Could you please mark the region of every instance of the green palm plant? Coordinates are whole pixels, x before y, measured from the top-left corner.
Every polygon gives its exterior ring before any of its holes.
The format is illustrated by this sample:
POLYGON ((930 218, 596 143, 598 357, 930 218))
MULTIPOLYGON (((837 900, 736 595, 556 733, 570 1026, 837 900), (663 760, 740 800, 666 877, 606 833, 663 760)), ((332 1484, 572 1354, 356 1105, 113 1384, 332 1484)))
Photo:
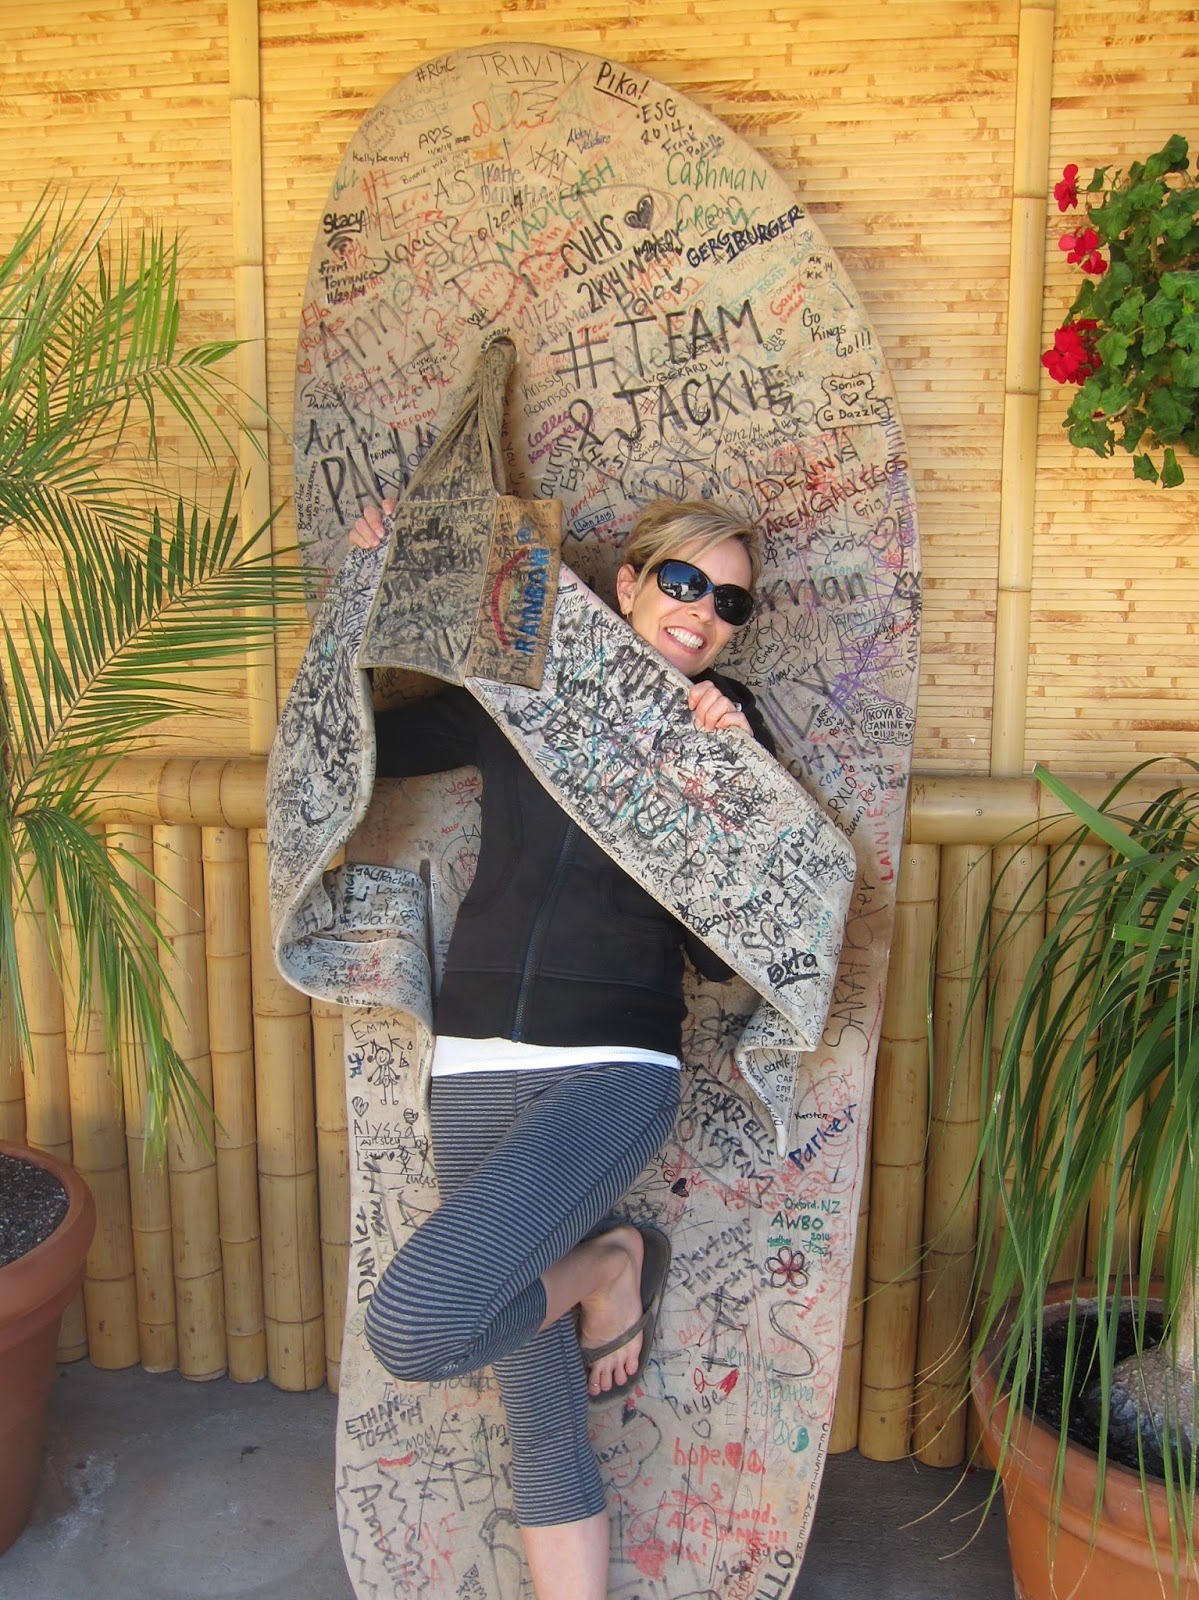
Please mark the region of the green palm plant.
POLYGON ((1010 1398, 1003 1450, 1024 1407, 1036 1410, 1042 1397, 1043 1314, 1051 1281, 1083 1277, 1076 1240, 1089 1215, 1098 1295, 1092 1302, 1072 1293, 1066 1329, 1058 1473, 1064 1469, 1066 1431, 1082 1402, 1098 1414, 1097 1516, 1111 1437, 1123 1439, 1143 1473, 1164 1477, 1169 1498, 1173 1566, 1193 1561, 1196 1466, 1196 1275, 1199 1258, 1199 789, 1181 784, 1140 810, 1122 799, 1130 772, 1096 809, 1052 773, 1037 768, 1038 779, 1079 819, 1078 831, 1053 857, 1047 879, 1027 886, 974 954, 971 1001, 984 1015, 984 1060, 992 1060, 980 1130, 980 1238, 992 1244, 977 1273, 974 1355, 992 1362, 999 1390, 1010 1398), (993 978, 1027 919, 1045 916, 1045 931, 1005 1025, 999 1024, 993 978), (1122 1294, 1131 1308, 1133 1350, 1118 1360, 1122 1294), (1161 1332, 1149 1313, 1155 1259, 1164 1281, 1161 1332), (1107 851, 1079 860, 1081 846, 1098 838, 1107 851))
POLYGON ((170 464, 162 442, 166 418, 199 448, 208 480, 221 479, 214 446, 229 447, 222 406, 232 387, 220 371, 233 343, 180 344, 179 241, 152 227, 133 240, 110 203, 94 212, 44 196, 0 260, 0 578, 7 596, 0 638, 0 1003, 21 1049, 29 1049, 27 1015, 16 956, 15 916, 36 888, 47 906, 50 949, 61 960, 63 920, 70 921, 80 950, 85 1008, 97 983, 114 1063, 125 1040, 136 1040, 146 1079, 147 1136, 161 1146, 170 1105, 198 1106, 195 1087, 169 1037, 170 988, 158 960, 155 914, 122 877, 120 854, 109 852, 95 830, 96 790, 118 758, 143 744, 162 720, 212 703, 202 675, 243 661, 246 650, 267 645, 278 626, 278 610, 303 597, 304 573, 273 560, 265 527, 245 539, 233 511, 236 475, 227 473, 210 506, 162 486, 170 464))

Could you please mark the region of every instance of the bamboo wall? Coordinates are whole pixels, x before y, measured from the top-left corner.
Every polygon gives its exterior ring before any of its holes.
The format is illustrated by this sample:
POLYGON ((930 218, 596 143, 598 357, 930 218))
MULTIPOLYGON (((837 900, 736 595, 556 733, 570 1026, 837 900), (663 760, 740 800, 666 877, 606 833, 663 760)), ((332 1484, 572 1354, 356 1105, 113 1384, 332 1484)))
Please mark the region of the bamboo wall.
MULTIPOLYGON (((1144 756, 1191 754, 1199 676, 1199 567, 1193 550, 1199 463, 1176 492, 1134 483, 1126 459, 1104 462, 1069 449, 1060 428, 1065 396, 1045 379, 1038 360, 1074 291, 1048 189, 1064 163, 1121 165, 1181 131, 1199 146, 1199 35, 1193 8, 1163 0, 865 0, 850 9, 808 0, 502 0, 484 13, 470 0, 109 0, 44 0, 39 8, 0 8, 4 76, 0 224, 7 240, 47 182, 101 196, 116 186, 129 222, 153 214, 184 233, 187 339, 241 333, 240 382, 277 417, 267 473, 253 471, 246 510, 283 502, 278 539, 289 541, 287 426, 298 313, 311 242, 341 150, 365 112, 399 77, 428 57, 480 39, 557 41, 624 60, 685 91, 765 152, 805 199, 849 270, 889 357, 905 418, 920 505, 927 587, 913 805, 874 1126, 874 1219, 861 1237, 862 1283, 872 1291, 847 1347, 837 1443, 901 1454, 912 1427, 925 1459, 958 1459, 960 1420, 946 1418, 959 1376, 952 1350, 972 1220, 948 1201, 970 1145, 973 1083, 933 1081, 928 1151, 918 1008, 935 920, 958 930, 937 956, 937 1031, 943 1045, 961 1008, 960 960, 986 894, 990 846, 1035 804, 1020 777, 1036 758, 1078 775, 1113 772, 1144 756), (915 1263, 922 1238, 931 1251, 923 1280, 915 1263)), ((146 872, 179 874, 193 916, 168 934, 187 997, 182 1047, 212 1090, 218 1119, 212 1151, 176 1128, 165 1175, 142 1166, 136 1082, 106 1090, 88 1030, 68 1039, 61 994, 40 980, 36 1070, 25 1085, 0 1039, 0 1127, 73 1154, 107 1199, 83 1316, 67 1327, 70 1347, 114 1367, 129 1361, 305 1387, 335 1375, 346 1233, 344 1110, 335 1014, 318 1014, 276 982, 264 954, 260 766, 233 759, 167 765, 139 816, 109 819, 146 872)), ((298 623, 269 667, 232 686, 203 744, 231 759, 261 754, 303 644, 298 623)), ((0 548, 0 598, 23 569, 0 548)), ((195 734, 169 729, 162 748, 194 751, 195 734)), ((39 961, 36 917, 29 918, 21 959, 39 961)))

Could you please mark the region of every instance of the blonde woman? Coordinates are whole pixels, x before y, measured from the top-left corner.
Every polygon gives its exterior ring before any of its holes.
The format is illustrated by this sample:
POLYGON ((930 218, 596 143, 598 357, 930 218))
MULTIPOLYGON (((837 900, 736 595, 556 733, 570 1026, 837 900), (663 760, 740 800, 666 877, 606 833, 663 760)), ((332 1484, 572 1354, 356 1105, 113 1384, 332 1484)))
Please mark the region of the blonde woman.
MULTIPOLYGON (((610 1542, 604 1490, 587 1432, 588 1400, 623 1400, 635 1386, 648 1354, 670 1257, 664 1234, 614 1221, 610 1213, 669 1135, 678 1109, 684 952, 706 978, 725 980, 731 971, 628 876, 564 813, 470 694, 453 689, 377 717, 378 775, 396 778, 475 764, 482 773, 481 841, 476 876, 459 910, 437 999, 430 1116, 441 1204, 388 1265, 367 1312, 367 1340, 385 1368, 402 1379, 435 1382, 488 1365, 495 1369, 507 1412, 514 1500, 537 1600, 604 1600, 610 1542)), ((617 577, 617 604, 634 630, 693 683, 687 698, 697 727, 755 737, 774 748, 746 689, 712 670, 736 629, 751 620, 759 561, 753 528, 706 501, 658 502, 643 511, 630 534, 617 577)), ((385 537, 383 517, 371 507, 350 531, 353 544, 370 549, 385 537)))

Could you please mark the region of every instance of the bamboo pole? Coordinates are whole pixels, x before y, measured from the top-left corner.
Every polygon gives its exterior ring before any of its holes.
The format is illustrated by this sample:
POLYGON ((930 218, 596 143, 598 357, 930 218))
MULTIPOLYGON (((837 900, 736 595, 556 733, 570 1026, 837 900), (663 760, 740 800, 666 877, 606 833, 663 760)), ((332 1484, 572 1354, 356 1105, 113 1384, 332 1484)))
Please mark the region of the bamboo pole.
POLYGON ((855 1449, 858 1442, 861 1395, 872 1155, 871 1150, 872 1135, 868 1134, 866 1155, 859 1206, 847 1317, 829 1445, 829 1453, 840 1454, 855 1449))
MULTIPOLYGON (((30 1047, 28 1059, 24 1062, 24 1091, 27 1144, 71 1164, 73 1158, 64 1002, 56 956, 57 939, 42 883, 28 858, 22 858, 21 870, 29 874, 27 892, 16 908, 15 927, 16 956, 25 1003, 30 1047)), ((63 1312, 56 1357, 61 1362, 76 1361, 87 1354, 87 1334, 81 1290, 63 1312)))
POLYGON ((927 975, 937 918, 938 851, 930 845, 912 845, 903 852, 897 890, 895 924, 874 1091, 871 1176, 872 1212, 869 1233, 858 1450, 872 1460, 897 1460, 908 1454, 919 1316, 921 1239, 928 1107, 927 975))
MULTIPOLYGON (((116 764, 97 791, 97 814, 106 822, 172 822, 257 829, 265 825, 265 758, 177 758, 128 757, 116 764)), ((911 782, 905 841, 937 845, 1014 843, 1028 837, 1051 846, 1063 843, 1078 828, 1076 819, 1063 813, 1060 803, 1030 776, 1017 778, 948 776, 916 773, 911 782)), ((1122 791, 1122 799, 1129 807, 1146 804, 1173 786, 1195 787, 1195 772, 1161 772, 1133 779, 1122 791)), ((1090 803, 1099 804, 1111 788, 1111 779, 1102 776, 1062 773, 1071 786, 1090 803)))
POLYGON ((974 1264, 977 1221, 977 1184, 975 1170, 982 1078, 983 1028, 979 1008, 968 1011, 970 967, 984 918, 989 886, 986 849, 978 845, 949 845, 941 852, 940 921, 934 976, 933 1066, 929 1144, 925 1185, 924 1260, 914 1408, 913 1450, 922 1463, 947 1467, 962 1461, 966 1440, 966 1400, 968 1373, 969 1289, 974 1264))
MULTIPOLYGON (((989 1073, 992 1079, 1004 1036, 1014 1015, 1023 981, 1045 933, 1045 890, 1047 851, 1042 845, 1026 845, 1018 848, 993 852, 991 939, 993 949, 1005 927, 1003 961, 991 975, 993 1029, 989 1073)), ((1021 1053, 1019 1072, 1022 1087, 1028 1084, 1033 1041, 1027 1034, 1021 1053)), ((993 1257, 999 1239, 982 1240, 979 1245, 993 1257)), ((1022 1176, 1009 1170, 1002 1179, 1009 1190, 1022 1176)), ((984 1277, 989 1281, 990 1263, 984 1267, 984 1277)))
POLYGON ((207 1380, 225 1373, 226 1358, 217 1179, 212 1117, 212 1071, 209 1044, 200 828, 187 825, 162 825, 154 831, 154 863, 161 960, 171 987, 176 1010, 170 1021, 172 1038, 204 1103, 187 1108, 176 1104, 169 1115, 168 1146, 180 1373, 194 1380, 207 1380))
POLYGON ((97 1225, 86 1261, 83 1289, 89 1358, 99 1368, 113 1370, 135 1365, 140 1357, 129 1188, 120 1080, 109 1059, 105 1041, 105 1025, 95 965, 86 982, 76 930, 64 908, 63 927, 63 980, 65 1013, 74 1020, 66 1038, 70 1102, 73 1163, 90 1188, 95 1201, 97 1225))
POLYGON ((26 1139, 26 1119, 22 1061, 17 1041, 15 1020, 7 1008, 0 1008, 0 1141, 16 1145, 24 1144, 26 1139))
POLYGON ((1000 494, 996 647, 992 708, 991 774, 1013 777, 1023 771, 1027 707, 1038 409, 1040 377, 1039 345, 1045 274, 1044 257, 1053 61, 1054 0, 1022 0, 1018 36, 1004 417, 1000 494))
POLYGON ((318 1387, 325 1379, 325 1350, 317 1198, 312 1033, 308 1000, 283 981, 274 963, 269 921, 269 900, 265 834, 255 829, 249 836, 251 919, 260 1192, 268 1372, 276 1386, 296 1391, 318 1387))
MULTIPOLYGON (((227 14, 231 148, 231 180, 235 333, 240 342, 235 355, 240 417, 239 462, 241 483, 240 522, 244 539, 269 522, 271 497, 267 402, 266 335, 263 204, 262 197, 262 130, 258 0, 229 0, 227 14)), ((269 647, 254 651, 247 663, 250 750, 260 753, 268 751, 278 716, 275 652, 269 647)))
POLYGON ((332 1392, 339 1391, 341 1349, 345 1318, 350 1240, 349 1142, 345 1088, 345 1065, 342 1009, 332 1003, 312 1002, 322 1278, 326 1358, 326 1380, 332 1392))
MULTIPOLYGON (((122 1042, 122 1083, 134 1260, 138 1337, 141 1363, 151 1373, 173 1370, 178 1364, 170 1191, 164 1154, 148 1150, 145 1123, 145 1064, 140 1043, 127 1036, 122 1042)), ((106 831, 107 844, 121 874, 147 905, 154 904, 152 831, 148 825, 113 824, 106 831)))
MULTIPOLYGON (((1107 851, 1100 845, 1082 845, 1065 866, 1062 877, 1048 898, 1047 923, 1058 919, 1062 905, 1071 890, 1086 873, 1106 858, 1107 851)), ((1060 1254, 1053 1270, 1053 1279, 1071 1277, 1084 1267, 1087 1232, 1086 1216, 1080 1218, 1060 1254)), ((1069 975, 1063 972, 1058 977, 1053 987, 1051 1001, 1055 1008, 1060 1004, 1069 985, 1069 975)), ((1067 939, 1071 936, 1074 925, 1067 925, 1062 932, 1067 939)), ((1076 1028, 1070 1030, 1069 1037, 1073 1038, 1077 1032, 1076 1028)), ((1040 1130, 1044 1134, 1043 1118, 1040 1130)))
POLYGON ((262 1292, 262 1265, 258 1195, 248 868, 246 836, 242 830, 207 828, 202 835, 207 955, 208 1014, 216 1133, 217 1177, 229 1376, 236 1382, 254 1382, 266 1374, 266 1352, 262 1292))

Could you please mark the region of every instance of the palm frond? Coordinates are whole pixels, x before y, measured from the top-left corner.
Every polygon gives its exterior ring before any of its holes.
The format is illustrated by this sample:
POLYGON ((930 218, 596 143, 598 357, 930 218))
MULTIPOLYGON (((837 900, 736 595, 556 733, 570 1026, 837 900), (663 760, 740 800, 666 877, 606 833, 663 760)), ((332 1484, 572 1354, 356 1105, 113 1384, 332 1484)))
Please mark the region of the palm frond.
POLYGON ((264 527, 244 542, 233 508, 234 482, 219 474, 218 508, 163 487, 166 421, 178 422, 211 468, 220 449, 233 454, 239 414, 224 405, 236 392, 220 368, 233 343, 213 340, 185 348, 181 338, 178 241, 152 225, 132 235, 121 225, 116 204, 69 203, 46 192, 0 259, 0 552, 20 550, 0 631, 0 1007, 28 1048, 27 1017, 16 954, 16 915, 37 889, 57 957, 68 921, 79 946, 86 1005, 99 998, 114 1061, 128 1047, 145 1069, 149 1147, 162 1146, 169 1107, 200 1114, 205 1108, 170 1038, 170 974, 161 966, 155 913, 122 876, 122 858, 95 836, 93 806, 96 788, 114 761, 144 740, 165 716, 194 712, 216 693, 211 673, 243 663, 246 651, 266 645, 306 591, 306 576, 288 557, 273 558, 264 527))
MULTIPOLYGON (((46 935, 54 963, 62 970, 67 925, 83 958, 78 963, 80 1019, 96 1004, 104 1017, 105 1047, 111 1063, 130 1065, 144 1073, 147 1140, 151 1148, 162 1149, 171 1108, 203 1115, 204 1099, 170 1037, 174 1006, 171 975, 163 966, 158 955, 158 927, 154 911, 120 874, 121 851, 110 852, 84 809, 73 811, 51 804, 23 811, 2 855, 11 896, 7 902, 9 918, 28 901, 34 881, 46 910, 46 935), (131 1040, 139 1045, 129 1059, 131 1040)), ((23 1005, 13 1012, 20 1044, 28 1049, 27 1022, 23 1005)))
POLYGON ((19 630, 2 623, 8 686, 12 809, 18 813, 32 796, 60 790, 68 772, 75 793, 89 774, 129 748, 166 717, 194 709, 207 691, 202 678, 243 660, 246 651, 268 646, 277 630, 275 608, 303 600, 308 580, 302 568, 282 568, 265 548, 264 528, 243 546, 238 543, 238 523, 228 496, 217 515, 204 518, 178 504, 174 528, 166 534, 156 513, 151 538, 140 552, 101 535, 77 541, 62 563, 59 591, 36 608, 22 604, 19 630))
MULTIPOLYGON (((29 527, 28 510, 36 510, 36 493, 103 498, 102 475, 121 447, 131 419, 139 416, 146 430, 144 449, 149 460, 157 459, 159 411, 163 405, 180 420, 208 462, 214 462, 213 438, 232 451, 234 445, 220 412, 233 387, 219 375, 219 364, 235 345, 209 341, 186 349, 179 346, 178 242, 157 229, 144 231, 134 252, 112 205, 90 218, 81 205, 71 209, 46 194, 0 263, 0 483, 8 485, 3 523, 29 527), (13 499, 15 485, 24 490, 26 515, 13 499)), ((62 522, 41 520, 50 531, 62 522)))

